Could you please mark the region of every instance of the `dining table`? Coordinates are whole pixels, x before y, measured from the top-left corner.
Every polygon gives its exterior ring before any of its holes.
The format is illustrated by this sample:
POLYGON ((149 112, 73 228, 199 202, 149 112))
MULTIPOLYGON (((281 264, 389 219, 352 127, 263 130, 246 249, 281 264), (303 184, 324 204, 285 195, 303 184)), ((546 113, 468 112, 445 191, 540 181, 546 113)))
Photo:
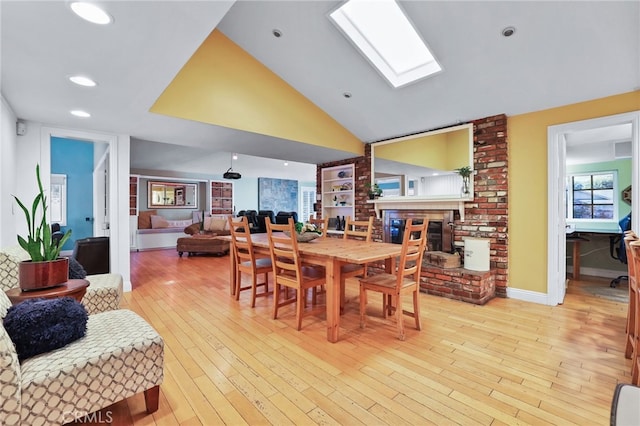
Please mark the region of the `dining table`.
MULTIPOLYGON (((352 239, 327 237, 325 238, 318 238, 308 242, 298 242, 298 249, 302 262, 307 264, 324 266, 326 275, 326 311, 327 341, 334 343, 339 340, 340 314, 340 293, 341 271, 342 266, 346 264, 364 264, 373 262, 384 261, 386 272, 395 270, 396 259, 400 256, 402 248, 401 244, 378 242, 368 242, 352 239)), ((268 234, 264 233, 250 234, 255 253, 261 256, 270 255, 268 234)), ((230 291, 233 296, 236 269, 235 264, 234 249, 230 253, 230 291)), ((217 238, 228 240, 233 244, 231 236, 221 236, 217 238)))

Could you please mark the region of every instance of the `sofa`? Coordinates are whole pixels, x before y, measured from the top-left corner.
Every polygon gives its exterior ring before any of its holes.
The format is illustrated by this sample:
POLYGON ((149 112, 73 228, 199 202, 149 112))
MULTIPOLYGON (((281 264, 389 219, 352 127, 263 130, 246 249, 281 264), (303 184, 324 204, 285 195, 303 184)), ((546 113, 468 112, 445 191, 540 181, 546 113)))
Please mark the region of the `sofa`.
MULTIPOLYGON (((19 363, 16 348, 2 321, 0 323, 0 424, 5 426, 20 425, 61 425, 86 416, 119 401, 144 391, 147 414, 158 410, 159 387, 163 380, 164 343, 160 335, 142 318, 132 311, 123 309, 89 315, 84 336, 60 348, 24 359, 19 363)), ((11 304, 5 293, 0 291, 0 321, 4 319, 11 304)))
MULTIPOLYGON (((123 290, 123 279, 121 275, 116 273, 106 273, 102 274, 88 274, 86 278, 90 283, 82 300, 82 303, 90 314, 119 309, 123 290)), ((18 245, 16 245, 0 250, 0 289, 2 292, 14 288, 19 287, 19 278, 18 274, 19 264, 21 261, 30 259, 28 253, 18 245)))

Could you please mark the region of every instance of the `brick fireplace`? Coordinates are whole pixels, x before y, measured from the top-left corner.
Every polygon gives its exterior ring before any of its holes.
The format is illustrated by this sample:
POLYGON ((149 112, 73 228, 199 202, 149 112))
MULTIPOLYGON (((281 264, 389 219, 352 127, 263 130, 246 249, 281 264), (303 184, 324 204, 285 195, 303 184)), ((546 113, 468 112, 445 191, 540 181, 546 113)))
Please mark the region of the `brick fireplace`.
MULTIPOLYGON (((452 231, 453 245, 457 251, 464 251, 464 237, 481 237, 490 239, 490 272, 477 272, 464 269, 443 269, 424 267, 422 273, 422 288, 430 293, 478 304, 484 303, 494 296, 506 297, 508 281, 508 163, 507 140, 507 117, 502 114, 473 121, 474 129, 474 199, 457 205, 436 206, 431 204, 430 209, 449 210, 454 212, 454 225, 452 231)), ((318 165, 317 175, 318 189, 320 193, 321 168, 354 163, 356 180, 355 185, 356 196, 355 211, 356 217, 361 220, 375 215, 373 238, 377 241, 384 241, 382 211, 376 210, 376 206, 368 201, 365 184, 371 181, 371 148, 367 143, 364 156, 318 165)), ((409 206, 405 209, 422 210, 423 206, 409 206)))

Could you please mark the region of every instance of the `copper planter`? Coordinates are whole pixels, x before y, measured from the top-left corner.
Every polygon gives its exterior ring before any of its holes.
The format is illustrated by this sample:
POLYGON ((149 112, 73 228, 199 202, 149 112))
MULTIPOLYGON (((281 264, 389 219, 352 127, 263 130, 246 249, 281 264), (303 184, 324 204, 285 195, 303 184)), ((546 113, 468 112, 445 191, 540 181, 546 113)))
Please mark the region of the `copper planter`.
POLYGON ((23 291, 38 290, 57 286, 68 282, 68 258, 59 258, 52 261, 42 261, 38 262, 28 261, 22 261, 19 265, 19 283, 20 287, 23 291))

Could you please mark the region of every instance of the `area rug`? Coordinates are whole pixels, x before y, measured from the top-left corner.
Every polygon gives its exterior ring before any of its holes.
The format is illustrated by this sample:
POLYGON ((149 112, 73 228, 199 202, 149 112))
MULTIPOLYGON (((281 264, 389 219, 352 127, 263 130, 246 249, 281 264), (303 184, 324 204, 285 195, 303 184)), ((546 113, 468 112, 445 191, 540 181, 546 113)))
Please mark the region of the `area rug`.
POLYGON ((598 297, 621 303, 628 303, 628 289, 626 283, 619 285, 615 288, 610 287, 607 283, 582 283, 580 286, 580 290, 588 294, 598 297))

